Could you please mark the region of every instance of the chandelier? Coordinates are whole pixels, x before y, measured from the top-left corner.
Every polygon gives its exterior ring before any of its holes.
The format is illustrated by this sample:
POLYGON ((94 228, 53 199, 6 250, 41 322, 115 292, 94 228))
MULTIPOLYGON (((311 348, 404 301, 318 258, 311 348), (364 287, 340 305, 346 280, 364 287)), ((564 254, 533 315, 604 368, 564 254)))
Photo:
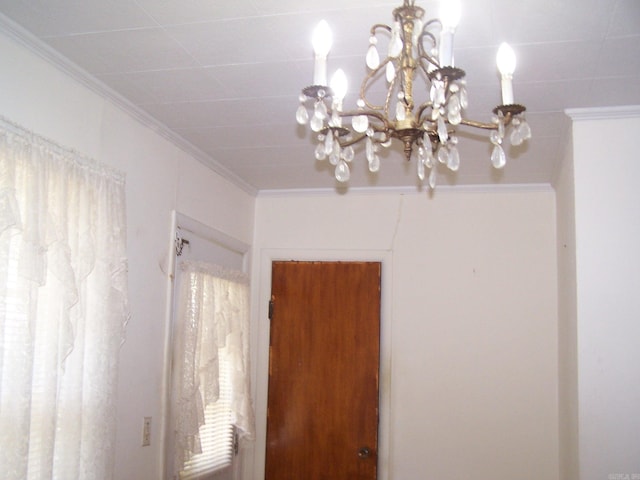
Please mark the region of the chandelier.
POLYGON ((303 89, 296 117, 298 124, 308 125, 317 136, 318 142, 314 154, 317 161, 328 160, 335 168, 335 178, 342 183, 350 179, 350 166, 355 154, 353 146, 362 141, 370 172, 377 172, 380 167, 379 149, 389 147, 394 139, 401 142, 407 160, 415 159, 418 177, 422 182, 428 174, 428 184, 433 189, 436 183, 437 165, 442 164, 455 173, 461 165, 456 130, 460 125, 487 130, 492 144, 491 164, 499 170, 507 164, 503 141, 507 135, 512 145, 520 145, 531 137, 531 130, 524 117, 525 106, 514 103, 512 80, 515 64, 515 53, 505 42, 498 49, 497 63, 501 76, 502 104, 494 108, 490 122, 473 121, 465 117, 468 100, 464 70, 454 66, 453 39, 460 12, 460 4, 455 0, 444 0, 440 19, 424 20, 425 10, 415 4, 415 0, 403 0, 403 5, 393 10, 393 26, 377 24, 371 27, 369 45, 366 55, 367 73, 362 81, 356 110, 343 111, 343 102, 347 88, 347 80, 343 71, 338 69, 327 86, 327 58, 332 42, 329 26, 323 19, 314 32, 313 43, 315 55, 314 84, 303 89), (424 100, 421 104, 414 97, 414 87, 422 81, 424 100), (387 40, 386 57, 381 60, 378 45, 379 37, 387 40), (381 89, 375 89, 381 82, 386 82, 381 89))

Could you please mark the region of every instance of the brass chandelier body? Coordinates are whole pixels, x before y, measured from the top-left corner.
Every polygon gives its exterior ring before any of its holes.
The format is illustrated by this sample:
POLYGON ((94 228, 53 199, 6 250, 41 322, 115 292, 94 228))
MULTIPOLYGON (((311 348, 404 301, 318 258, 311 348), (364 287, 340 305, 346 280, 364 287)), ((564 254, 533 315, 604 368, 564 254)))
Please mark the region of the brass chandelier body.
MULTIPOLYGON (((333 85, 313 85, 303 89, 296 118, 300 124, 310 123, 311 130, 317 133, 319 142, 314 155, 318 161, 328 159, 335 168, 336 180, 343 182, 348 181, 350 173, 349 164, 354 157, 353 145, 364 141, 370 171, 375 172, 379 169, 378 149, 388 147, 394 138, 402 142, 405 158, 409 160, 416 156, 418 176, 422 181, 429 170, 429 186, 435 187, 437 164, 444 164, 451 170, 456 171, 460 163, 457 148, 456 126, 461 125, 490 131, 490 140, 494 146, 491 156, 493 167, 502 168, 507 161, 502 145, 507 127, 511 129, 511 144, 518 145, 531 137, 530 129, 524 118, 525 107, 512 102, 512 94, 506 94, 510 103, 495 107, 491 122, 474 121, 464 117, 467 100, 465 72, 455 66, 444 51, 448 46, 447 28, 439 18, 424 22, 424 9, 416 5, 414 0, 404 0, 403 5, 393 10, 393 26, 378 24, 371 26, 370 43, 366 58, 368 72, 361 84, 357 109, 346 111, 342 110, 342 93, 337 93, 333 85), (387 82, 387 90, 383 101, 376 103, 369 99, 369 90, 384 76, 387 82), (387 57, 380 61, 377 48, 377 35, 390 37, 387 57), (416 104, 413 90, 419 80, 424 82, 428 98, 422 104, 416 104), (314 103, 311 113, 306 110, 307 103, 314 103)), ((511 73, 503 74, 503 102, 505 98, 505 82, 511 88, 511 73)))

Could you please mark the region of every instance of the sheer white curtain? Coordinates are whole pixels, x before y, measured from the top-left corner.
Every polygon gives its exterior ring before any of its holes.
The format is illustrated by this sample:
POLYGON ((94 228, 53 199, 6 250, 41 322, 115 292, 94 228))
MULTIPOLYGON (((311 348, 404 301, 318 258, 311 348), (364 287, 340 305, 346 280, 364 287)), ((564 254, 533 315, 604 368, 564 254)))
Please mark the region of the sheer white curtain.
MULTIPOLYGON (((181 266, 183 279, 180 293, 174 355, 175 403, 173 407, 176 435, 176 456, 174 466, 176 473, 182 471, 185 463, 202 452, 201 437, 206 415, 205 411, 219 399, 223 372, 230 391, 229 401, 230 421, 236 428, 241 439, 254 439, 254 419, 249 386, 249 284, 247 276, 240 272, 201 262, 183 262, 181 266)), ((216 466, 209 459, 208 464, 215 470, 216 466)))
POLYGON ((112 479, 115 435, 115 395, 118 354, 123 340, 127 313, 127 293, 124 177, 115 172, 0 118, 0 476, 3 480, 22 479, 112 479))

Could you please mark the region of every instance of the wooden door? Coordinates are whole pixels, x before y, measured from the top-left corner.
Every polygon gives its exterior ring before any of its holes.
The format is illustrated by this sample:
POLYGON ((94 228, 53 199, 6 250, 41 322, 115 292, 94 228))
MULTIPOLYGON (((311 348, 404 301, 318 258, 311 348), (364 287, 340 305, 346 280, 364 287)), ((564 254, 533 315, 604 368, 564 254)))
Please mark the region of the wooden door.
POLYGON ((266 480, 375 480, 377 464, 378 389, 380 330, 380 263, 350 262, 274 262, 272 268, 272 303, 267 425, 266 480))

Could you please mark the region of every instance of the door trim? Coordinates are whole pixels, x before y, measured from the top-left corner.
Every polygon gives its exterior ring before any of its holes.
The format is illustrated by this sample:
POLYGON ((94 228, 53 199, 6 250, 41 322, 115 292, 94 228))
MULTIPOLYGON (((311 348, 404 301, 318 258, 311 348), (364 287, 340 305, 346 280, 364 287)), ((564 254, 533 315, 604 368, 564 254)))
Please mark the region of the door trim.
POLYGON ((264 479, 265 469, 266 416, 268 381, 268 370, 270 325, 268 317, 268 307, 271 290, 271 262, 276 261, 296 260, 303 261, 360 261, 381 262, 381 308, 380 343, 379 409, 378 450, 378 480, 388 480, 392 465, 389 464, 391 443, 391 388, 392 282, 393 275, 392 252, 384 250, 337 250, 315 249, 262 249, 259 255, 255 255, 252 267, 252 276, 254 283, 251 301, 252 307, 252 346, 251 350, 256 356, 252 361, 252 389, 254 396, 256 419, 256 438, 253 448, 253 455, 248 452, 244 459, 242 480, 264 479))

